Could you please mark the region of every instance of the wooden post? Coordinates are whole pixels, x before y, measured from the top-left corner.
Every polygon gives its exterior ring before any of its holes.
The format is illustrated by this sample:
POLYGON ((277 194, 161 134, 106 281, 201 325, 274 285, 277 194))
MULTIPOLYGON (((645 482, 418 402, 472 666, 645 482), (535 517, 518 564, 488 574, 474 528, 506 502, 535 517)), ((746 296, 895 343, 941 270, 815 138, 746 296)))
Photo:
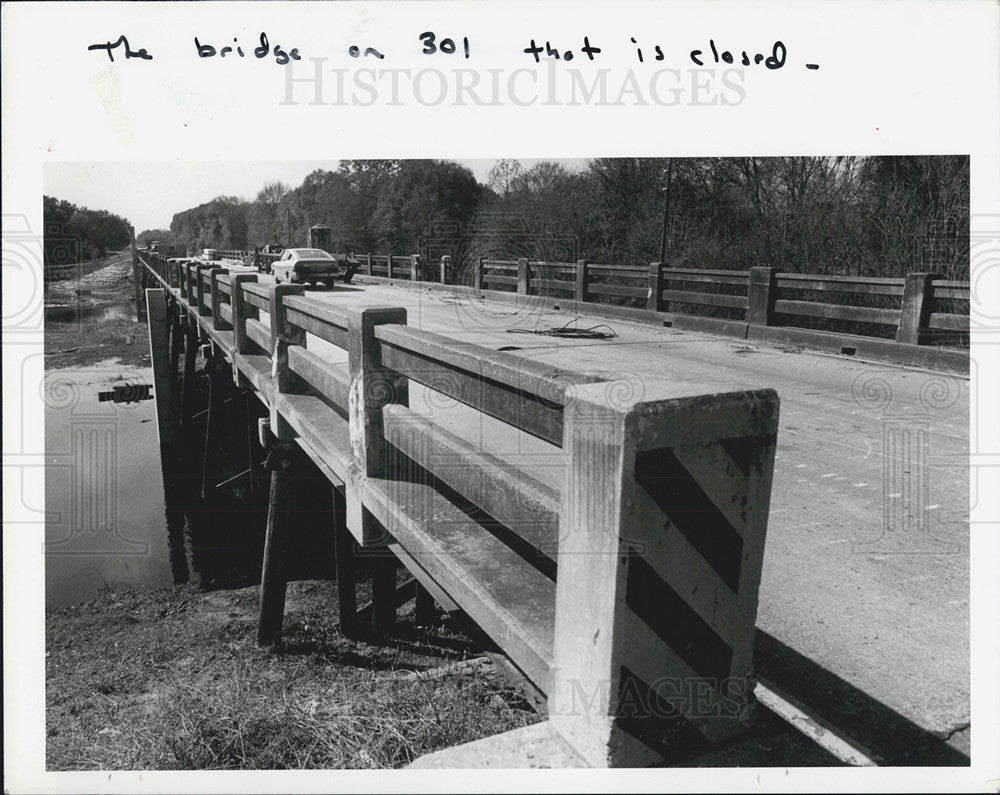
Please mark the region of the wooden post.
POLYGON ((289 513, 293 499, 294 471, 297 456, 293 445, 277 443, 273 446, 265 465, 271 472, 271 482, 261 584, 257 643, 262 646, 272 646, 280 643, 287 586, 287 560, 289 536, 292 529, 289 513))
POLYGON ((246 335, 246 319, 259 319, 259 311, 257 307, 246 302, 242 287, 244 283, 255 283, 259 280, 257 274, 235 274, 232 279, 231 286, 231 299, 233 322, 234 340, 237 353, 243 355, 250 354, 256 350, 256 344, 246 335))
POLYGON ((373 274, 372 265, 372 254, 367 252, 366 257, 366 274, 370 276, 373 274))
POLYGON ((396 596, 396 574, 398 567, 398 561, 394 554, 387 548, 383 547, 376 552, 372 559, 372 630, 377 635, 383 635, 392 630, 396 622, 397 613, 396 596))
POLYGON ((481 291, 483 287, 483 257, 478 257, 476 260, 474 270, 473 286, 476 291, 481 291))
MULTIPOLYGON (((304 380, 290 369, 288 351, 289 346, 306 346, 306 331, 288 323, 284 303, 284 297, 304 294, 303 285, 287 284, 271 286, 270 293, 270 330, 273 349, 271 354, 273 386, 277 393, 302 393, 306 387, 304 380)), ((294 438, 296 434, 273 402, 270 415, 271 428, 276 437, 281 440, 294 438)))
POLYGON ((418 583, 416 587, 415 610, 414 619, 417 626, 430 626, 434 624, 436 617, 436 612, 433 598, 429 592, 423 586, 418 583))
POLYGON ((442 255, 440 263, 440 283, 443 285, 448 284, 448 277, 452 262, 451 255, 442 255))
POLYGON ((421 264, 421 259, 420 255, 411 255, 410 257, 411 275, 411 282, 422 281, 421 264))
POLYGON ((346 525, 346 507, 344 494, 337 487, 333 487, 333 511, 335 554, 338 602, 341 630, 345 637, 352 640, 358 640, 365 635, 364 629, 360 624, 357 614, 357 544, 346 525))
POLYGON ((896 342, 918 345, 928 343, 930 331, 928 324, 933 304, 933 280, 941 278, 940 274, 920 272, 906 274, 899 323, 896 336, 896 342))
POLYGON ((778 420, 778 396, 770 389, 704 395, 704 386, 667 385, 637 401, 620 398, 637 392, 628 382, 576 386, 568 396, 564 417, 565 479, 561 499, 553 674, 548 701, 551 726, 592 766, 645 766, 669 752, 669 722, 681 715, 710 739, 720 741, 745 729, 753 709, 752 650, 778 420))
POLYGON ((232 326, 223 318, 220 307, 222 303, 218 280, 219 274, 227 274, 228 270, 224 268, 214 268, 210 270, 210 302, 212 310, 212 320, 213 328, 218 331, 229 330, 232 326))
POLYGON ((353 456, 347 489, 347 524, 354 537, 364 545, 385 542, 386 536, 363 507, 362 493, 365 478, 384 476, 388 470, 388 445, 384 438, 382 407, 390 402, 408 405, 407 379, 384 369, 381 364, 380 343, 375 338, 375 327, 384 324, 406 324, 406 309, 391 307, 365 307, 351 311, 348 317, 348 363, 350 379, 349 408, 350 433, 353 456))
POLYGON ((577 261, 577 267, 575 277, 575 285, 574 298, 576 302, 582 303, 587 301, 587 294, 588 274, 587 261, 583 259, 577 261))
POLYGON ((770 267, 752 267, 749 272, 748 291, 747 322, 757 325, 769 326, 774 324, 774 307, 777 294, 777 288, 776 277, 780 270, 770 267))
POLYGON ((175 409, 171 380, 169 342, 169 329, 164 289, 147 289, 145 296, 149 328, 149 338, 154 386, 154 396, 156 405, 158 438, 161 448, 174 442, 176 430, 175 409))
POLYGON ((222 436, 220 428, 224 420, 225 380, 223 376, 223 362, 214 356, 209 359, 206 368, 209 386, 208 409, 205 431, 202 462, 201 495, 203 501, 207 500, 216 486, 209 471, 214 468, 219 457, 219 448, 222 436))
POLYGON ((185 348, 183 377, 181 389, 180 423, 182 427, 188 426, 193 412, 194 384, 196 363, 199 345, 198 330, 190 325, 184 325, 185 348))
POLYGON ((663 263, 659 262, 655 262, 649 264, 647 299, 646 309, 650 311, 664 311, 664 303, 662 297, 663 285, 662 287, 663 267, 663 263))
POLYGON ((391 253, 387 255, 387 278, 392 280, 393 276, 393 256, 391 253))

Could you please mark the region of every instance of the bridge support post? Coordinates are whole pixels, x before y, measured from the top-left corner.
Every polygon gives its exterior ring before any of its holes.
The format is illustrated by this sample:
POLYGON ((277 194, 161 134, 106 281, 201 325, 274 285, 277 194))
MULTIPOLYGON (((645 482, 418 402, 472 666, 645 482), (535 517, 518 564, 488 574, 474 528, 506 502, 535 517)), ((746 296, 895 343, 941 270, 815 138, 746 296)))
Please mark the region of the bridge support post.
POLYGON ((530 295, 530 276, 529 263, 526 258, 519 258, 517 265, 517 295, 530 295))
POLYGON ((186 324, 183 329, 185 343, 183 372, 181 388, 180 423, 182 427, 188 427, 193 413, 193 406, 196 372, 196 364, 199 345, 198 332, 196 328, 186 324))
POLYGON ((219 458, 219 446, 221 442, 220 428, 223 422, 226 378, 223 377, 223 360, 212 355, 206 365, 209 386, 208 407, 204 439, 201 482, 201 497, 203 501, 207 500, 215 486, 215 481, 212 474, 216 469, 219 458))
POLYGON ((298 452, 291 443, 278 443, 273 445, 265 463, 266 468, 271 469, 271 480, 261 584, 257 642, 260 646, 272 646, 280 643, 287 586, 287 573, 289 537, 292 523, 290 513, 298 452))
POLYGON ((895 341, 916 345, 925 344, 929 341, 931 330, 928 325, 933 302, 932 298, 933 280, 941 278, 940 274, 921 272, 906 274, 899 323, 895 341))
POLYGON ((375 337, 376 326, 384 324, 406 324, 407 314, 405 309, 392 307, 366 307, 351 312, 348 319, 349 417, 353 459, 347 485, 347 526, 362 546, 384 544, 388 536, 363 507, 362 494, 365 478, 386 476, 389 466, 388 445, 384 437, 382 407, 390 402, 408 405, 407 380, 384 369, 381 364, 380 345, 375 337))
POLYGON ((563 447, 567 457, 560 520, 553 676, 549 694, 549 713, 553 728, 592 766, 644 766, 664 756, 680 716, 714 741, 733 736, 748 724, 753 708, 752 649, 778 418, 778 399, 773 389, 705 395, 703 387, 671 387, 639 400, 620 398, 639 391, 624 382, 576 386, 565 409, 563 447))
POLYGON ((769 326, 774 325, 774 308, 777 295, 777 288, 776 277, 780 270, 770 267, 752 267, 749 272, 748 291, 747 322, 754 325, 769 326))
POLYGON ((170 329, 164 289, 147 289, 145 297, 149 329, 150 349, 153 374, 159 444, 161 448, 174 443, 176 429, 175 408, 172 381, 171 360, 169 346, 170 329))

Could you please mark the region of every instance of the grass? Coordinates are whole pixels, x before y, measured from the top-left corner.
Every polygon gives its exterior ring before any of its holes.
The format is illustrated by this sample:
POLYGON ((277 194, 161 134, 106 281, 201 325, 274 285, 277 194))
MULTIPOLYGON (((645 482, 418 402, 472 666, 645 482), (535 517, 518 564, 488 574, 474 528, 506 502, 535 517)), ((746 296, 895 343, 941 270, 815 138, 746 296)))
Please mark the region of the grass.
POLYGON ((502 674, 485 661, 460 662, 478 657, 478 651, 447 625, 430 635, 407 624, 402 614, 400 633, 380 645, 347 641, 338 631, 334 585, 315 581, 290 585, 283 646, 276 650, 259 649, 254 642, 257 588, 203 593, 194 586, 179 586, 161 591, 108 591, 89 604, 47 613, 47 764, 51 770, 170 769, 321 769, 402 767, 422 754, 523 726, 541 719, 502 674))

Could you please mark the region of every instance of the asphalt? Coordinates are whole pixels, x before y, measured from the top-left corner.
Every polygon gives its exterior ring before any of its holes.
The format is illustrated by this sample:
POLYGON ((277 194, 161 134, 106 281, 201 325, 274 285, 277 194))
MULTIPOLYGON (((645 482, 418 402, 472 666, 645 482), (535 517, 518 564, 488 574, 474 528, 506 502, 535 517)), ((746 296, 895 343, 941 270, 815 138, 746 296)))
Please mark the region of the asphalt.
MULTIPOLYGON (((379 284, 362 284, 308 292, 312 297, 340 304, 405 306, 410 325, 569 369, 624 375, 640 390, 658 380, 679 378, 735 388, 774 387, 781 398, 781 415, 758 619, 757 664, 762 680, 840 730, 878 761, 960 763, 969 752, 970 685, 969 580, 969 385, 968 378, 629 322, 581 316, 579 327, 608 326, 617 336, 609 340, 566 340, 528 332, 563 326, 575 317, 559 312, 468 299, 445 293, 379 284)), ((429 394, 411 394, 411 403, 495 453, 518 457, 541 478, 557 480, 551 448, 429 394)))

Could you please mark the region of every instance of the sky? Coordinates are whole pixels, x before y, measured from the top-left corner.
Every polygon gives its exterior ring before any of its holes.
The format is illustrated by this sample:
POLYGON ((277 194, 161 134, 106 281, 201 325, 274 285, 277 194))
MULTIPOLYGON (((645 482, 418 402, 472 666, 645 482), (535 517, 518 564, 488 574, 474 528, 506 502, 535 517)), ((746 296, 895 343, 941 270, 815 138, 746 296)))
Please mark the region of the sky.
MULTIPOLYGON (((336 170, 338 160, 321 161, 260 161, 108 162, 81 162, 47 163, 44 172, 44 194, 95 210, 105 210, 130 220, 137 234, 148 229, 168 229, 173 215, 209 201, 220 195, 233 195, 250 201, 267 182, 280 181, 292 188, 297 187, 308 174, 317 169, 336 170)), ((457 160, 471 169, 479 182, 485 184, 495 159, 457 160)), ((584 160, 558 160, 572 171, 583 167, 584 160)), ((526 170, 541 160, 535 159, 520 159, 526 170)))

